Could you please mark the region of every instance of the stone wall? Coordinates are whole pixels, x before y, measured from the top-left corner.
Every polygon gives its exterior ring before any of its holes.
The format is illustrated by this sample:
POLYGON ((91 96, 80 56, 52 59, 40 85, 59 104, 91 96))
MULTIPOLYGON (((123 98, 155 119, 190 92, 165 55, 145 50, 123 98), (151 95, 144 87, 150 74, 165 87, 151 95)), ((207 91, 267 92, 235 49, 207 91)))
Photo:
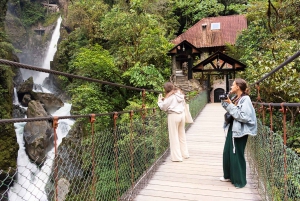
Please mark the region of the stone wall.
POLYGON ((224 89, 225 92, 226 90, 226 80, 224 79, 218 79, 220 80, 216 80, 214 81, 212 87, 211 85, 212 89, 210 95, 210 99, 213 104, 214 102, 214 98, 215 90, 219 88, 224 89))

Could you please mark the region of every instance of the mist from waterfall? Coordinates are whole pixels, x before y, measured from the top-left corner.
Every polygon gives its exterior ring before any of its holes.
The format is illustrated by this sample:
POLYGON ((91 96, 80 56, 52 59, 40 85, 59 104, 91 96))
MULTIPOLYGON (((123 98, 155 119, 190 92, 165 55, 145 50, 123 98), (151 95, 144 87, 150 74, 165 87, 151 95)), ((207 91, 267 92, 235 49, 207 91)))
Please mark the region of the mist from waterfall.
MULTIPOLYGON (((11 186, 8 192, 8 201, 17 201, 21 200, 28 201, 48 201, 47 192, 46 194, 45 188, 51 174, 52 170, 52 166, 54 159, 55 155, 54 151, 54 147, 47 153, 45 162, 41 168, 36 165, 37 164, 31 162, 25 150, 25 144, 23 135, 24 129, 26 122, 19 123, 14 123, 16 135, 19 146, 17 162, 17 175, 15 180, 13 186, 11 186)), ((57 49, 56 47, 59 37, 59 31, 62 18, 60 16, 59 18, 49 46, 46 58, 45 57, 43 68, 50 69, 50 61, 52 61, 55 53, 57 49)), ((57 136, 57 148, 62 141, 62 140, 68 133, 70 129, 74 122, 73 120, 63 119, 58 121, 58 126, 56 130, 57 136)), ((33 91, 47 93, 52 93, 47 89, 40 86, 48 75, 49 74, 40 72, 34 78, 35 85, 34 86, 33 91), (39 85, 37 88, 36 84, 39 85)), ((65 103, 63 107, 51 114, 53 116, 70 116, 71 104, 65 103)), ((18 101, 17 92, 14 87, 14 98, 13 104, 22 107, 18 101)), ((27 110, 27 107, 23 107, 23 108, 27 110)))
MULTIPOLYGON (((43 69, 50 69, 50 62, 53 61, 54 56, 56 51, 57 51, 57 45, 60 35, 60 27, 62 20, 62 19, 60 16, 57 21, 57 23, 51 39, 50 43, 48 47, 47 53, 42 66, 43 69)), ((46 73, 39 73, 38 76, 34 77, 34 83, 42 85, 43 82, 46 77, 50 74, 46 73)))

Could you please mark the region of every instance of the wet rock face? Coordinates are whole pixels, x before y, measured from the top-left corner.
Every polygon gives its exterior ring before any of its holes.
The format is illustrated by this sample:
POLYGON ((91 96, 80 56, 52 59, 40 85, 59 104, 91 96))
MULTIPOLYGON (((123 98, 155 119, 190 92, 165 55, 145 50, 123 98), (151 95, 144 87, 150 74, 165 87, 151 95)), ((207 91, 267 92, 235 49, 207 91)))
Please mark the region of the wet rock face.
POLYGON ((34 94, 36 94, 36 99, 40 101, 44 106, 48 113, 51 113, 64 106, 64 104, 61 99, 57 98, 55 95, 47 93, 41 93, 39 92, 34 94))
POLYGON ((27 113, 27 117, 29 118, 40 117, 46 117, 47 115, 47 113, 40 102, 38 101, 33 101, 35 100, 31 101, 30 101, 28 105, 27 113))
MULTIPOLYGON (((30 94, 33 88, 33 77, 31 77, 29 78, 25 81, 19 85, 18 84, 17 90, 18 98, 21 103, 25 94, 30 94)), ((23 106, 27 107, 28 103, 29 102, 24 101, 24 105, 23 106)))
MULTIPOLYGON (((62 100, 55 95, 54 94, 38 92, 34 92, 33 89, 38 89, 38 86, 34 85, 32 76, 25 81, 17 87, 17 92, 18 98, 22 106, 27 107, 28 107, 29 102, 33 100, 39 101, 43 106, 47 113, 51 113, 64 106, 64 104, 62 100)), ((31 103, 34 104, 36 103, 31 103)))
POLYGON ((31 100, 31 96, 29 94, 25 94, 22 99, 21 103, 24 107, 28 107, 28 104, 31 100))
POLYGON ((12 113, 13 118, 25 118, 26 112, 26 110, 18 105, 13 105, 13 115, 12 113))
POLYGON ((19 86, 23 81, 22 73, 21 72, 19 68, 15 68, 14 70, 13 68, 15 75, 13 79, 14 85, 15 86, 19 86))
MULTIPOLYGON (((82 152, 81 142, 84 136, 91 134, 86 132, 82 123, 75 123, 72 127, 67 136, 63 138, 61 143, 58 148, 57 160, 56 161, 58 165, 57 166, 53 165, 53 169, 57 167, 57 179, 62 182, 60 188, 64 190, 66 193, 69 189, 69 183, 76 183, 76 181, 80 182, 82 179, 86 179, 89 174, 90 169, 83 167, 84 162, 79 159, 83 159, 82 152)), ((51 179, 48 180, 47 185, 50 186, 54 186, 53 181, 55 181, 54 174, 53 174, 51 179)), ((48 195, 55 195, 54 189, 46 189, 48 195)), ((66 194, 61 194, 62 198, 66 194)), ((60 192, 57 193, 60 194, 60 192)))
MULTIPOLYGON (((35 121, 33 122, 29 122, 25 124, 23 137, 24 135, 25 147, 26 151, 30 159, 36 163, 37 165, 41 165, 44 163, 46 155, 49 149, 53 148, 53 132, 52 125, 50 122, 44 121, 35 121)), ((37 101, 30 101, 28 105, 27 116, 28 118, 39 117, 46 117, 47 113, 44 109, 41 103, 37 101)))
MULTIPOLYGON (((32 76, 25 81, 17 87, 17 94, 19 99, 22 106, 28 107, 26 114, 28 118, 42 117, 46 117, 53 112, 60 108, 64 106, 64 104, 61 99, 60 99, 53 94, 47 93, 38 92, 34 92, 33 89, 34 85, 32 76)), ((52 123, 47 121, 35 121, 26 123, 24 129, 24 133, 25 149, 30 159, 38 165, 43 165, 47 152, 52 148, 54 143, 53 139, 53 135, 54 131, 52 127, 52 123)), ((21 107, 17 106, 14 110, 14 114, 19 117, 23 117, 21 107)))

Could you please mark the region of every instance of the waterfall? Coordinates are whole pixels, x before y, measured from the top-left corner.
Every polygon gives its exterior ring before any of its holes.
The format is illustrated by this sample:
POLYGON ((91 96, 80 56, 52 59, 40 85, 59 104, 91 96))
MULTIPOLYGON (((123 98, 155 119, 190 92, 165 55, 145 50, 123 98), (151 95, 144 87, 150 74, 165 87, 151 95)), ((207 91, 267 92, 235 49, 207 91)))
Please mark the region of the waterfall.
MULTIPOLYGON (((16 201, 20 200, 31 201, 47 201, 47 195, 45 191, 45 187, 48 180, 48 176, 52 173, 52 166, 54 159, 55 153, 53 148, 49 151, 46 157, 47 158, 42 168, 39 169, 35 164, 31 162, 25 151, 23 133, 24 127, 26 123, 22 121, 22 123, 14 123, 18 143, 20 147, 18 153, 18 160, 17 158, 18 168, 17 180, 14 184, 10 189, 8 195, 10 201, 16 201)), ((74 122, 73 120, 63 119, 59 121, 57 132, 57 148, 62 141, 62 140, 68 133, 70 129, 74 122)), ((66 116, 70 115, 71 104, 64 103, 64 106, 51 115, 55 116, 66 116)))
MULTIPOLYGON (((42 68, 46 69, 50 69, 50 62, 54 60, 53 59, 54 55, 57 50, 57 43, 60 36, 60 27, 62 19, 60 16, 57 21, 57 23, 51 39, 50 44, 48 48, 46 56, 43 63, 42 68)), ((37 77, 34 78, 34 83, 43 85, 42 84, 45 78, 48 77, 49 74, 47 73, 39 73, 37 77)))
POLYGON ((14 86, 14 90, 13 103, 15 105, 19 105, 19 102, 16 88, 14 86))
MULTIPOLYGON (((38 168, 36 164, 32 163, 26 153, 25 148, 25 144, 23 135, 24 127, 27 122, 23 122, 19 123, 14 123, 15 130, 19 146, 17 162, 17 176, 13 186, 10 187, 8 194, 8 201, 17 201, 21 200, 28 201, 48 201, 47 195, 45 191, 46 183, 47 185, 48 178, 52 171, 52 166, 55 155, 53 147, 47 154, 46 159, 42 168, 38 168)), ((57 24, 52 37, 44 63, 43 68, 50 69, 50 61, 52 61, 55 53, 57 49, 56 47, 59 37, 59 31, 62 18, 58 17, 57 24)), ((62 141, 62 140, 68 133, 70 129, 74 122, 73 120, 63 119, 58 122, 58 127, 56 131, 57 135, 57 148, 62 141)), ((35 86, 33 90, 37 92, 52 93, 45 88, 40 86, 44 80, 49 74, 40 72, 34 77, 34 81, 39 86, 35 86)), ((53 116, 70 116, 71 104, 65 103, 63 104, 65 105, 51 115, 53 116)), ((14 105, 20 105, 18 99, 16 90, 14 87, 14 105)))

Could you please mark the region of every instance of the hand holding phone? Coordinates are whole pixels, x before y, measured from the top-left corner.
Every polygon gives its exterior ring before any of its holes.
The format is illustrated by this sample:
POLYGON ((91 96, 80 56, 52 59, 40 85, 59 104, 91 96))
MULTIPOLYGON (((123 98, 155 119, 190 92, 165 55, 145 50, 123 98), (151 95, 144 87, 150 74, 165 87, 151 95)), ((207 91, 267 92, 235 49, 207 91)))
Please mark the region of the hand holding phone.
POLYGON ((161 101, 163 98, 162 94, 160 93, 158 97, 158 101, 161 101))

